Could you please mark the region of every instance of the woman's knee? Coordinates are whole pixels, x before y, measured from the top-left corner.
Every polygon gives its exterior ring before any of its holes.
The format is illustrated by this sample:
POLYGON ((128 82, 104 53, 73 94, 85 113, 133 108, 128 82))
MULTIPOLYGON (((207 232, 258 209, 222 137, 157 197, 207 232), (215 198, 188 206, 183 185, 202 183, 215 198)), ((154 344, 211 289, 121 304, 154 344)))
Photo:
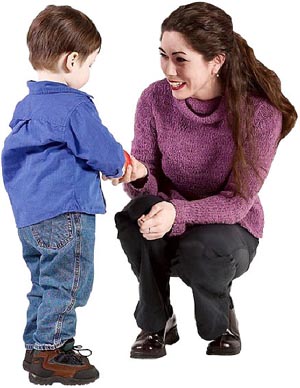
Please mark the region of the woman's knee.
POLYGON ((207 290, 208 291, 221 294, 225 292, 235 275, 235 268, 234 257, 230 254, 221 256, 217 254, 210 249, 200 240, 182 239, 179 244, 177 255, 177 265, 176 272, 179 277, 192 287, 197 285, 207 290))
POLYGON ((115 217, 116 225, 118 225, 120 221, 124 221, 126 217, 132 221, 136 221, 143 215, 149 213, 153 205, 163 200, 160 197, 151 195, 142 195, 133 199, 126 205, 122 211, 117 213, 115 217))

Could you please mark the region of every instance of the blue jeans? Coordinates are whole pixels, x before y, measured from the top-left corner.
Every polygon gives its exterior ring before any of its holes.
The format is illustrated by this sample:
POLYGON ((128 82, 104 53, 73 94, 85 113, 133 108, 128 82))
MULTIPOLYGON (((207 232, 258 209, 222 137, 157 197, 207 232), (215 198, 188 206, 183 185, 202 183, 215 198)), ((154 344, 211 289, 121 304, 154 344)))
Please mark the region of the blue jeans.
POLYGON ((23 246, 23 256, 31 274, 32 288, 28 295, 29 303, 27 314, 27 322, 23 336, 26 349, 52 350, 61 346, 69 339, 74 337, 76 329, 76 317, 75 308, 86 304, 92 289, 94 271, 95 216, 81 213, 66 213, 58 216, 24 228, 18 228, 19 236, 23 246))

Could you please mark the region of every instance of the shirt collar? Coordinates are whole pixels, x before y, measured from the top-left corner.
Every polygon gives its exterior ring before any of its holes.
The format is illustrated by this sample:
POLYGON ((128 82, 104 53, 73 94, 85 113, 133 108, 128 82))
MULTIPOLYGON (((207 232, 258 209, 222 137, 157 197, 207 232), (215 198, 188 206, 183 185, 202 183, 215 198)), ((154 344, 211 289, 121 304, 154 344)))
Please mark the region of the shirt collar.
POLYGON ((62 83, 50 81, 35 81, 31 80, 27 82, 27 85, 29 89, 30 94, 45 94, 62 93, 66 93, 79 94, 92 98, 94 97, 84 92, 77 89, 72 88, 62 83))

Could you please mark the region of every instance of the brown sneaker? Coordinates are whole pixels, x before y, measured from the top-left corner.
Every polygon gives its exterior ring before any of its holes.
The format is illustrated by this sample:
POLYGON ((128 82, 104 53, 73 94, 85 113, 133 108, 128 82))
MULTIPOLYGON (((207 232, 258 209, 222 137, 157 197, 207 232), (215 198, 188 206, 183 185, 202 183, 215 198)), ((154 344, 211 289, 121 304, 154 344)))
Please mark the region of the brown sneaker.
POLYGON ((83 385, 93 382, 99 378, 99 372, 94 366, 90 364, 87 357, 91 354, 91 350, 83 349, 79 346, 74 346, 74 341, 68 341, 63 347, 53 350, 42 351, 34 350, 31 364, 29 370, 29 381, 35 384, 48 385, 57 382, 67 385, 83 385), (79 352, 83 350, 89 351, 88 356, 84 356, 79 352))

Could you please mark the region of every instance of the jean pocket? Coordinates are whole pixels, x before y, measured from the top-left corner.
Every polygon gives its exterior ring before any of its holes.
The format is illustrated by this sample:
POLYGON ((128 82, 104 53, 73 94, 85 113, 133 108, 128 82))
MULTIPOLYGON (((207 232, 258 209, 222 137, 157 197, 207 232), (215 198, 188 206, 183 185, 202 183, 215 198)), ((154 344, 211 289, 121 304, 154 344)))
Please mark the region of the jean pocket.
POLYGON ((32 234, 38 246, 43 248, 50 249, 59 249, 67 245, 74 237, 73 229, 72 224, 72 217, 70 213, 65 213, 58 216, 41 222, 32 226, 31 227, 32 234))

